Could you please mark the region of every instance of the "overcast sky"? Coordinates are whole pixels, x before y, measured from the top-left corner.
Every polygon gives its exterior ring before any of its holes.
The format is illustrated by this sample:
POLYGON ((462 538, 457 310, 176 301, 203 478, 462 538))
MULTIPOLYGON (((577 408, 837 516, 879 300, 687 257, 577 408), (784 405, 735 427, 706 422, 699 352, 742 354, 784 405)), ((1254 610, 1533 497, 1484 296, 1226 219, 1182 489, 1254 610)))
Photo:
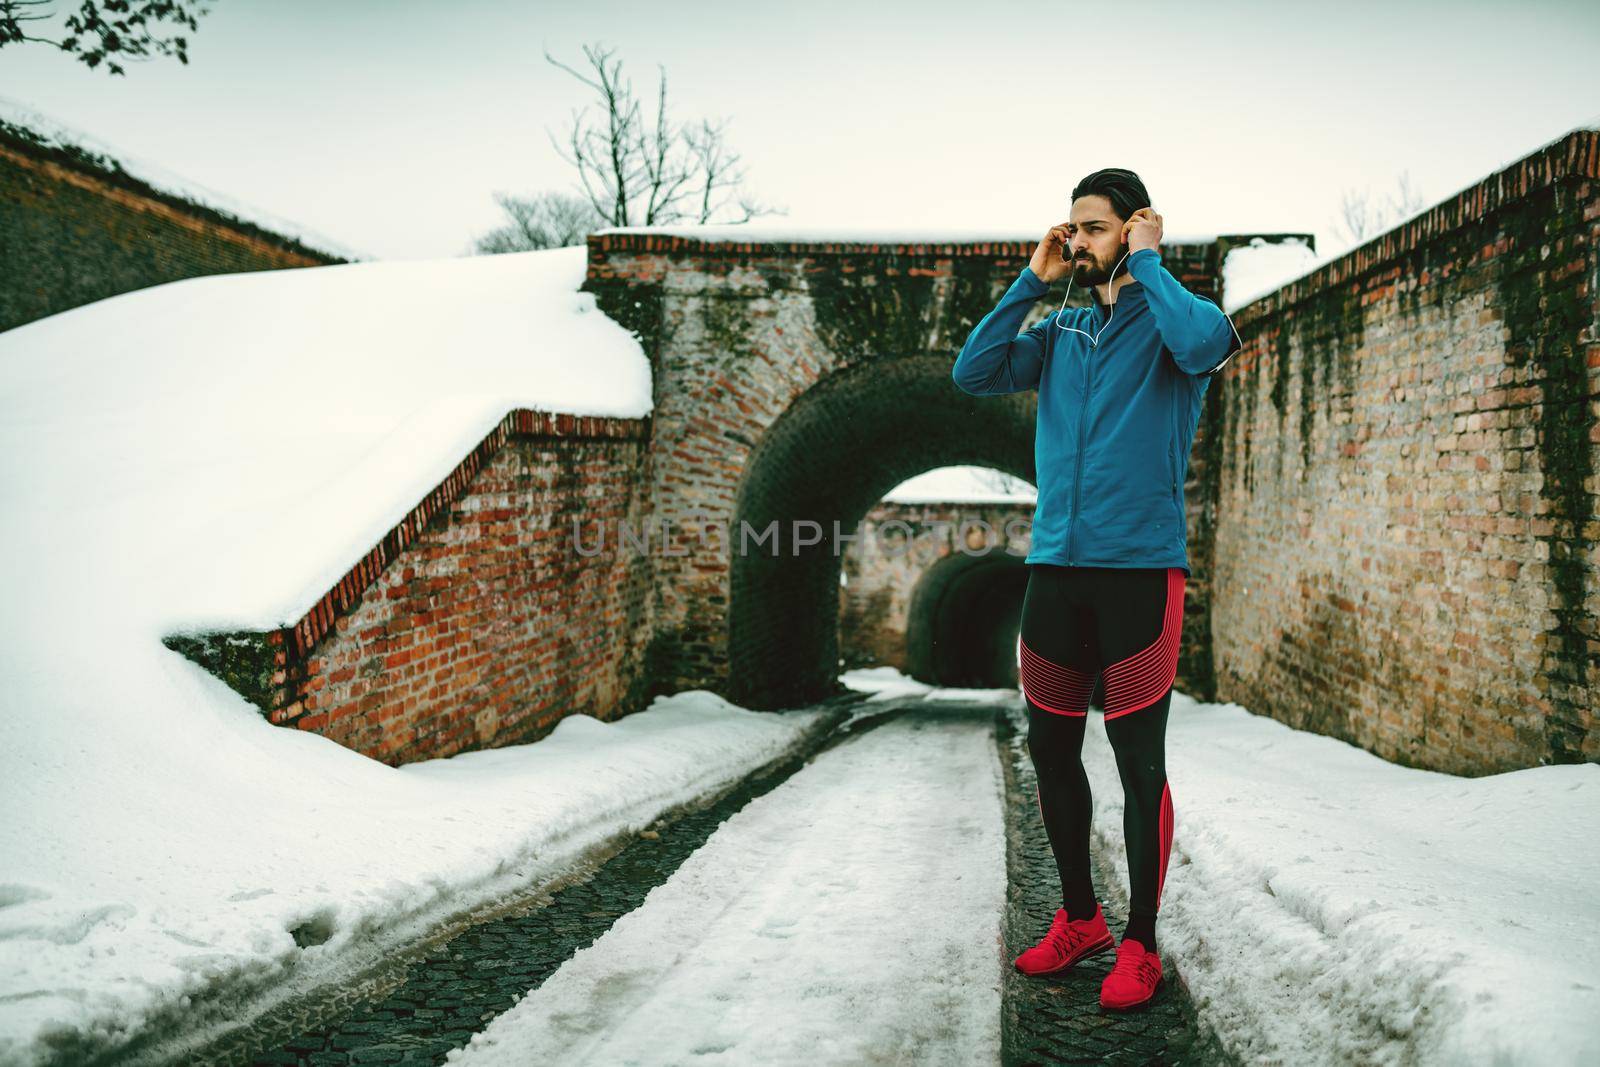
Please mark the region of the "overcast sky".
POLYGON ((591 91, 543 59, 543 50, 580 67, 584 42, 613 44, 638 90, 653 99, 658 64, 665 65, 675 118, 725 117, 756 197, 790 209, 785 221, 809 225, 1007 227, 1034 234, 1065 218, 1074 182, 1101 166, 1137 170, 1172 235, 1251 231, 1315 232, 1327 253, 1343 189, 1391 193, 1402 170, 1432 205, 1570 129, 1600 120, 1600 3, 1413 3, 1358 0, 1296 12, 1289 3, 1014 3, 1007 0, 759 4, 747 0, 677 5, 608 2, 518 3, 500 0, 216 0, 191 42, 188 66, 161 57, 114 78, 39 44, 0 49, 0 93, 92 137, 376 258, 458 256, 499 219, 492 192, 571 188, 576 176, 549 142, 591 91))

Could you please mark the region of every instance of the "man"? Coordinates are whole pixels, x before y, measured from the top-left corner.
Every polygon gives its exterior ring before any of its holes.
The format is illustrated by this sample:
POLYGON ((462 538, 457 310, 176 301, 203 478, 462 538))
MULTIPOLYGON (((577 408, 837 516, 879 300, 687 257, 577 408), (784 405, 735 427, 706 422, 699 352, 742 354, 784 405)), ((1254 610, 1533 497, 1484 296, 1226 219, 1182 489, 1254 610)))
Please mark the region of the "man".
POLYGON ((1158 248, 1164 226, 1137 174, 1110 168, 1086 176, 1073 191, 1069 221, 1051 228, 995 308, 972 331, 953 366, 952 379, 967 394, 986 396, 1038 389, 1036 461, 1038 492, 1018 646, 1020 681, 1029 716, 1028 747, 1038 776, 1037 801, 1058 866, 1064 903, 1043 940, 1017 957, 1015 967, 1030 975, 1056 974, 1115 944, 1093 890, 1089 868, 1090 788, 1080 759, 1088 708, 1097 675, 1104 671, 1104 722, 1126 797, 1124 820, 1131 894, 1128 922, 1100 996, 1101 1006, 1121 1010, 1146 1003, 1162 978, 1154 926, 1175 823, 1163 758, 1166 723, 1177 662, 1188 566, 1183 486, 1191 443, 1209 382, 1237 349, 1231 322, 1215 303, 1187 291, 1163 266, 1158 248), (1070 274, 1069 282, 1091 287, 1092 306, 1062 308, 1019 335, 1022 319, 1053 283, 1070 274))

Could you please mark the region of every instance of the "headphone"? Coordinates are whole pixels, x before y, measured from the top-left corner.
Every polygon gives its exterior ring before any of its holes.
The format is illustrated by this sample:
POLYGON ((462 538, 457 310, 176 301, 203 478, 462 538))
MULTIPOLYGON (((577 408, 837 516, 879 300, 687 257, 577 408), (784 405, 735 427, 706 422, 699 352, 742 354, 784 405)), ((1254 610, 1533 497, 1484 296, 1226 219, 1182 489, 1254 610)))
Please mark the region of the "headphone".
MULTIPOLYGON (((1090 339, 1091 347, 1097 347, 1099 338, 1109 326, 1114 313, 1115 298, 1107 305, 1111 310, 1106 323, 1097 333, 1092 335, 1082 330, 1062 324, 1062 316, 1069 298, 1075 270, 1068 273, 1069 283, 1056 319, 1056 324, 1059 329, 1070 332, 1077 332, 1090 339)), ((1201 376, 1209 376, 1217 374, 1232 359, 1232 352, 1223 361, 1201 376)), ((1224 311, 1224 315, 1239 342, 1239 350, 1242 350, 1244 344, 1229 315, 1224 311)), ((1108 278, 1108 282, 1115 277, 1116 272, 1131 253, 1131 250, 1120 259, 1108 278)))

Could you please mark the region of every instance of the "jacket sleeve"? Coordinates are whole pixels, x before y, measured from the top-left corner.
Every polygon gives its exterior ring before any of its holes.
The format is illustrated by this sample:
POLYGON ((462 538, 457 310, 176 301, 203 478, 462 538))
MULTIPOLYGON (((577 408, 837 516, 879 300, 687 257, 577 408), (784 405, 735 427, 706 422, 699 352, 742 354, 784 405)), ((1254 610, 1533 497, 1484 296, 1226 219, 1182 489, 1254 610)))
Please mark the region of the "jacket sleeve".
POLYGON ((1163 265, 1156 249, 1139 249, 1128 256, 1128 269, 1145 289, 1147 303, 1155 318, 1158 331, 1178 367, 1187 374, 1201 376, 1216 374, 1239 347, 1231 321, 1213 301, 1190 293, 1163 265))
POLYGON ((953 366, 952 377, 958 387, 969 394, 983 396, 1019 392, 1038 387, 1053 315, 1018 335, 1018 329, 1030 308, 1050 287, 1025 266, 996 306, 971 331, 953 366))

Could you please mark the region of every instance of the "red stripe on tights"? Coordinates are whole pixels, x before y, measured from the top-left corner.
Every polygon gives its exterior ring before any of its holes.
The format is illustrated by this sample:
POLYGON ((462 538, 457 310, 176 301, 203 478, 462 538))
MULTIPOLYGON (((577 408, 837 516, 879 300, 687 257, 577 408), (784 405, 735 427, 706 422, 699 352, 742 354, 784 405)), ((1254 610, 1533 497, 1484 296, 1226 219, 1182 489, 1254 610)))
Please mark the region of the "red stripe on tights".
POLYGON ((1161 633, 1149 646, 1107 667, 1105 673, 1106 706, 1105 718, 1109 719, 1138 710, 1161 698, 1174 681, 1179 652, 1183 614, 1185 575, 1181 568, 1168 568, 1165 608, 1161 633))
POLYGON ((1088 702, 1093 691, 1094 677, 1053 662, 1039 655, 1026 645, 1019 635, 1020 683, 1024 697, 1045 710, 1065 714, 1086 715, 1088 702))
POLYGON ((1158 818, 1158 874, 1156 892, 1156 903, 1159 907, 1161 891, 1167 869, 1174 828, 1174 816, 1169 783, 1164 783, 1158 818))

